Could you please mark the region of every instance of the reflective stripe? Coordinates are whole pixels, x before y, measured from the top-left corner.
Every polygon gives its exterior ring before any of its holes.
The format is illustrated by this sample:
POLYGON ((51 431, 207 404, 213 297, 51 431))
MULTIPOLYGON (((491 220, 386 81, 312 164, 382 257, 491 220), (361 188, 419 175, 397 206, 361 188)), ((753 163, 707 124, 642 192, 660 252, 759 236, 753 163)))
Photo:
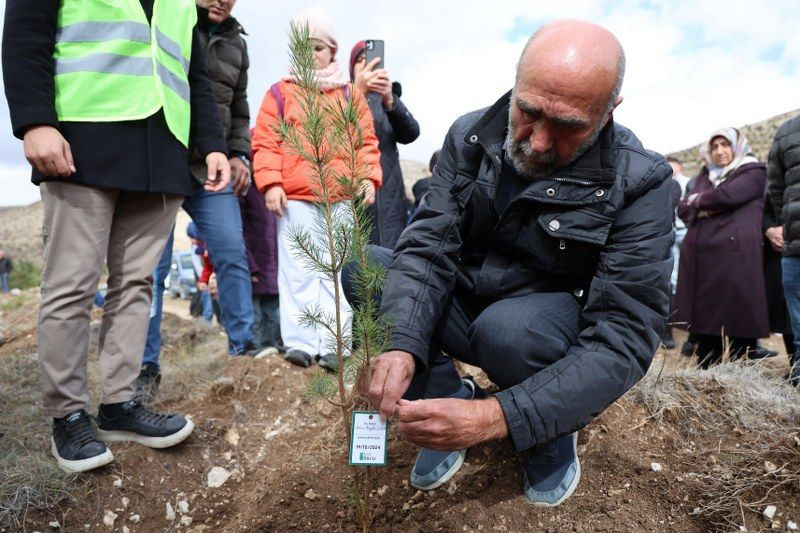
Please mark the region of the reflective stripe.
POLYGON ((56 60, 55 71, 56 75, 78 72, 96 72, 137 76, 152 76, 152 60, 148 57, 136 57, 107 53, 96 53, 79 58, 60 58, 56 60))
POLYGON ((86 21, 59 28, 56 35, 56 42, 61 43, 92 42, 100 42, 120 39, 144 43, 150 43, 150 27, 146 24, 128 21, 113 22, 107 21, 86 21))
POLYGON ((171 57, 182 64, 185 72, 188 76, 190 66, 190 62, 184 57, 179 44, 172 40, 156 28, 155 30, 157 42, 160 48, 171 57))
POLYGON ((188 82, 182 79, 170 71, 165 67, 159 63, 158 66, 158 74, 163 84, 173 90, 174 92, 188 103, 190 103, 190 87, 188 82))

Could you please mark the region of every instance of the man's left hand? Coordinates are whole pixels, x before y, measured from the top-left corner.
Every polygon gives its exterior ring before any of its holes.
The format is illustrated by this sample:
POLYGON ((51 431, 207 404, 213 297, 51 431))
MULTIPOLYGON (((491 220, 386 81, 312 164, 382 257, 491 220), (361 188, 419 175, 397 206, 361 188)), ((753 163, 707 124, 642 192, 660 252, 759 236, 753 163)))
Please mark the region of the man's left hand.
POLYGON ((482 442, 501 439, 507 436, 509 431, 503 412, 497 399, 475 400, 447 399, 414 400, 400 400, 395 411, 398 430, 403 437, 414 444, 424 448, 449 451, 466 449, 482 442))
POLYGON ((224 189, 230 183, 231 169, 227 156, 223 153, 219 152, 212 152, 206 156, 205 161, 208 169, 207 180, 204 186, 205 190, 211 192, 218 192, 224 189))
POLYGON ((246 193, 251 181, 251 174, 248 166, 240 157, 234 157, 229 159, 232 175, 233 173, 233 185, 235 195, 240 195, 246 193))

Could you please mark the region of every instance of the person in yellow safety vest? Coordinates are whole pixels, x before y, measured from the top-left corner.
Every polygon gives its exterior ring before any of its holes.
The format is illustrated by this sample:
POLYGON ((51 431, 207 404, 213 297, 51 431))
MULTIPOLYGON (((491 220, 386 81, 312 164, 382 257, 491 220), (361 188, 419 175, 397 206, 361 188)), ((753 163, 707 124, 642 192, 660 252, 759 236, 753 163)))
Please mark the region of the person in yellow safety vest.
POLYGON ((231 180, 227 149, 202 50, 198 48, 195 0, 7 0, 2 47, 3 76, 14 135, 23 140, 25 156, 33 167, 32 182, 39 186, 44 208, 44 254, 38 336, 46 415, 53 418, 51 450, 61 469, 74 472, 91 470, 114 460, 105 443, 130 440, 156 449, 182 442, 194 429, 191 421, 182 416, 156 413, 140 405, 135 392, 151 304, 152 273, 184 196, 192 192, 188 160, 189 150, 198 149, 208 165, 207 191, 223 190, 231 180), (101 396, 96 429, 88 414, 90 399, 87 380, 87 359, 91 305, 105 258, 108 269, 108 285, 99 342, 101 396))

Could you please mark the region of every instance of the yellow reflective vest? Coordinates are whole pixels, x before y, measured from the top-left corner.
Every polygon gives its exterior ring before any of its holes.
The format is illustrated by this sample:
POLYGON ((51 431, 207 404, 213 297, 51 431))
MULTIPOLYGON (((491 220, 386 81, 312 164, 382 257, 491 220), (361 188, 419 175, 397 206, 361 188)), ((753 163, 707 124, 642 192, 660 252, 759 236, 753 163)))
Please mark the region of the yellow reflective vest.
POLYGON ((58 26, 54 53, 55 67, 55 107, 60 121, 110 122, 145 119, 162 109, 171 132, 184 146, 188 146, 191 110, 188 76, 191 58, 192 37, 197 18, 195 0, 154 0, 152 18, 149 23, 139 0, 62 0, 58 15, 58 26))

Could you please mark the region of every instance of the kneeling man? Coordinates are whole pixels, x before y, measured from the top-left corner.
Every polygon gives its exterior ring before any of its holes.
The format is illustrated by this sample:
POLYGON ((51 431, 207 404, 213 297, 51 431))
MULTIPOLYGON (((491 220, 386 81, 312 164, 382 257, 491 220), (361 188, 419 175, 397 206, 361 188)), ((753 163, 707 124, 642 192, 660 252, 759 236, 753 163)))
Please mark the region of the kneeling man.
MULTIPOLYGON (((645 375, 666 323, 673 234, 669 166, 662 156, 646 150, 632 132, 614 122, 611 114, 619 102, 625 62, 623 50, 615 37, 605 29, 586 22, 563 19, 541 28, 529 40, 518 63, 515 88, 489 108, 461 116, 448 133, 428 192, 394 251, 372 248, 373 259, 390 267, 380 310, 394 325, 389 351, 375 359, 364 391, 384 418, 395 417, 400 434, 422 448, 411 473, 412 486, 424 490, 436 488, 452 477, 462 464, 467 447, 509 436, 522 458, 525 498, 534 505, 557 506, 571 495, 580 480, 576 433, 645 375), (501 391, 489 397, 471 381, 460 379, 450 357, 481 367, 501 391)), ((345 272, 345 284, 348 288, 354 272, 345 272)))

